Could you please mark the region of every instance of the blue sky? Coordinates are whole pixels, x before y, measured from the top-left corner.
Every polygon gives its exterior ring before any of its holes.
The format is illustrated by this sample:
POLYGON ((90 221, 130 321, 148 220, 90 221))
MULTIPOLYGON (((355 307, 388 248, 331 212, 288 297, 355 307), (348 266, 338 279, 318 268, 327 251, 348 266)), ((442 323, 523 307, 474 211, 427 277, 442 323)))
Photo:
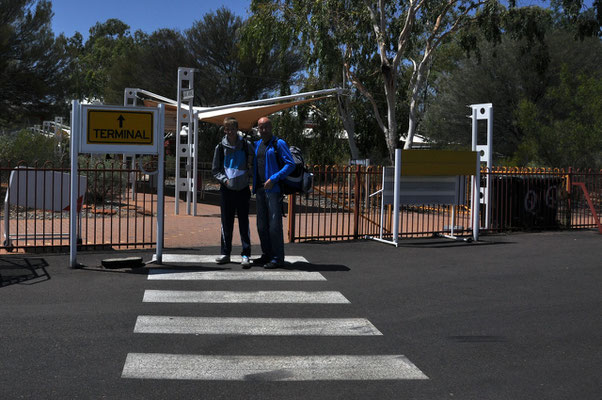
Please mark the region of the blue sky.
POLYGON ((171 28, 183 31, 191 27, 194 21, 201 19, 205 14, 224 6, 232 10, 235 14, 245 18, 250 4, 250 0, 209 1, 203 0, 68 0, 53 0, 52 5, 54 16, 52 20, 52 29, 56 35, 63 33, 70 38, 77 30, 87 39, 89 29, 97 22, 103 22, 111 18, 117 18, 129 25, 132 33, 139 29, 145 32, 150 33, 161 28, 171 28))

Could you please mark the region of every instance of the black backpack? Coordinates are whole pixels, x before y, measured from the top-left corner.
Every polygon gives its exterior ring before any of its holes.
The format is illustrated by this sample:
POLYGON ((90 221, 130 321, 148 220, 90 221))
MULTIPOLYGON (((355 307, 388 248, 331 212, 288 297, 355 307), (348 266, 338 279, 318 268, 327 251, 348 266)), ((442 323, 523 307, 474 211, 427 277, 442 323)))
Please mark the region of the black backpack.
MULTIPOLYGON (((313 174, 309 172, 305 165, 302 152, 297 146, 289 146, 289 150, 293 158, 295 164, 295 168, 285 179, 280 182, 281 193, 286 194, 302 193, 307 194, 313 191, 313 174)), ((285 164, 277 149, 277 145, 278 137, 271 143, 280 169, 285 164)))

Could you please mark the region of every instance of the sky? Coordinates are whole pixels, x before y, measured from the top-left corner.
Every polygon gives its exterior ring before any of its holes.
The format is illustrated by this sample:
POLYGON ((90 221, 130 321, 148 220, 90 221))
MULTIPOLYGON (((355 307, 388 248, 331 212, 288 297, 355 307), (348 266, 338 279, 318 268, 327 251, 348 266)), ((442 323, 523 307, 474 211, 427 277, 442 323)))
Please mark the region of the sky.
POLYGON ((139 29, 147 33, 151 33, 162 28, 169 28, 183 31, 192 27, 194 22, 201 19, 206 13, 213 12, 223 6, 227 7, 236 15, 246 18, 251 0, 231 0, 227 1, 217 0, 210 1, 204 0, 52 0, 52 7, 54 14, 52 21, 52 29, 56 36, 63 32, 69 38, 77 31, 81 33, 86 41, 89 35, 89 29, 98 22, 103 22, 111 18, 117 18, 129 25, 132 33, 139 29))

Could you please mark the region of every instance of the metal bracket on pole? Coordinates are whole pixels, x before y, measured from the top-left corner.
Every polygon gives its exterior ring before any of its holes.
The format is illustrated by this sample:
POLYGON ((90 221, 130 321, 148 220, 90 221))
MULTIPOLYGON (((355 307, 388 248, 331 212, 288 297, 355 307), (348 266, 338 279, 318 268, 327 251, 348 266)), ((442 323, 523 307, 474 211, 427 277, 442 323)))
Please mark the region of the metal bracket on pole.
POLYGON ((125 89, 124 90, 124 106, 136 106, 137 104, 137 96, 136 96, 138 89, 132 88, 127 88, 125 89))
MULTIPOLYGON (((193 107, 194 91, 194 75, 195 69, 180 67, 178 71, 177 113, 176 130, 176 161, 175 171, 176 179, 176 183, 182 178, 181 163, 184 158, 186 165, 185 172, 187 184, 186 185, 187 214, 191 215, 191 204, 193 187, 195 187, 191 173, 193 166, 197 164, 196 153, 196 148, 192 146, 183 146, 183 144, 196 145, 196 126, 193 122, 193 118, 195 114, 193 107), (186 136, 186 143, 183 142, 183 136, 186 136), (187 105, 187 109, 183 107, 183 104, 187 105), (181 134, 185 130, 186 135, 181 134), (195 132, 190 132, 195 129, 195 132)), ((175 214, 179 215, 179 194, 181 190, 181 185, 176 184, 175 191, 175 214)))

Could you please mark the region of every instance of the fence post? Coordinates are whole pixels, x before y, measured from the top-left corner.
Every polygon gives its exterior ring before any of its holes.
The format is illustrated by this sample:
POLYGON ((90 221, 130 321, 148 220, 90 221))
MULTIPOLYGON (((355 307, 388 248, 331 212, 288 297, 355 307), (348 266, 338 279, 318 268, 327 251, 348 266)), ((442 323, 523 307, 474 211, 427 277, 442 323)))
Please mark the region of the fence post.
POLYGON ((295 212, 295 208, 296 194, 290 194, 288 200, 288 230, 289 242, 292 243, 295 241, 295 218, 296 220, 295 212))
POLYGON ((568 206, 567 215, 565 223, 570 230, 572 227, 572 173, 573 175, 572 167, 568 167, 567 184, 567 202, 568 206))
POLYGON ((359 227, 360 205, 360 195, 361 173, 361 166, 357 164, 355 174, 356 180, 355 178, 354 197, 354 240, 358 238, 359 232, 359 227))

